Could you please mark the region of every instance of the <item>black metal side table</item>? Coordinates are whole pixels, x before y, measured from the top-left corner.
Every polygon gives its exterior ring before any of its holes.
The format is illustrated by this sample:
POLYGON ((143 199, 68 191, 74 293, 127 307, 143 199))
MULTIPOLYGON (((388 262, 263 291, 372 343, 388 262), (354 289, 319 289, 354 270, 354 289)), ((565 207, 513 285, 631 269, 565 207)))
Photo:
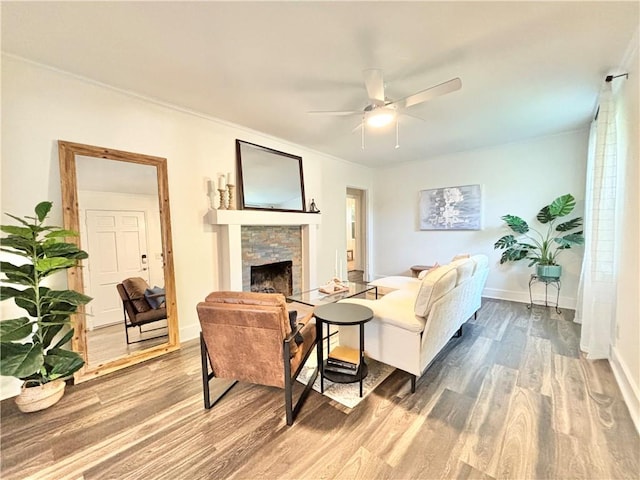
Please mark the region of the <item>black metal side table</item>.
POLYGON ((548 289, 550 285, 556 289, 556 298, 555 309, 557 313, 561 313, 561 310, 559 308, 559 296, 561 285, 560 278, 539 276, 535 274, 531 274, 529 284, 530 304, 526 306, 529 309, 538 304, 534 304, 532 296, 532 285, 536 283, 544 283, 545 287, 545 301, 544 305, 538 305, 547 307, 551 305, 548 304, 548 289))
POLYGON ((330 303, 318 306, 314 310, 314 315, 316 319, 317 345, 317 361, 319 368, 321 393, 324 393, 324 379, 327 378, 332 381, 338 383, 352 383, 359 382, 359 388, 360 398, 363 394, 363 379, 368 375, 368 368, 363 358, 364 348, 364 324, 373 318, 373 311, 369 308, 361 305, 349 303, 330 303), (325 371, 325 362, 323 348, 323 342, 326 337, 328 353, 330 350, 330 325, 359 325, 359 348, 360 358, 359 367, 355 375, 351 375, 325 371), (323 338, 323 323, 327 324, 327 336, 323 338))

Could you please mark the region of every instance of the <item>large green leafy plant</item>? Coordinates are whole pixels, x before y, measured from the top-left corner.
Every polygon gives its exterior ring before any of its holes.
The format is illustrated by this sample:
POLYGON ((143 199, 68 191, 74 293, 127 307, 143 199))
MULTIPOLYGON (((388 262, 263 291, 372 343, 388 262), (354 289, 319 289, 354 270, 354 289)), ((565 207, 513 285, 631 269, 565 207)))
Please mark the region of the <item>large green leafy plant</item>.
POLYGON ((547 228, 542 232, 530 227, 522 218, 508 214, 501 217, 510 229, 518 235, 509 234, 502 237, 494 244, 494 249, 504 249, 499 263, 526 259, 530 261, 529 266, 538 265, 557 265, 556 259, 560 252, 570 248, 575 245, 582 245, 584 241, 583 231, 570 232, 582 226, 583 217, 578 217, 556 224, 559 218, 569 215, 575 207, 576 202, 574 197, 570 194, 566 194, 557 198, 550 204, 542 208, 537 215, 537 220, 547 228))
POLYGON ((0 241, 0 247, 6 260, 9 253, 22 258, 21 262, 1 261, 0 265, 4 278, 0 287, 0 300, 13 299, 16 305, 26 311, 28 316, 4 320, 0 324, 0 375, 11 376, 33 383, 43 384, 53 380, 67 378, 82 367, 85 361, 75 352, 61 348, 73 337, 73 329, 62 331, 71 324, 70 315, 76 312, 79 306, 88 303, 92 298, 71 290, 54 290, 42 285, 44 280, 49 276, 77 265, 78 261, 89 256, 74 244, 65 242, 65 237, 77 236, 76 232, 44 224, 52 206, 52 202, 41 202, 35 208, 35 217, 26 216, 22 218, 7 214, 21 225, 1 225, 0 229, 5 235, 0 241), (14 285, 21 288, 10 287, 5 284, 14 285))

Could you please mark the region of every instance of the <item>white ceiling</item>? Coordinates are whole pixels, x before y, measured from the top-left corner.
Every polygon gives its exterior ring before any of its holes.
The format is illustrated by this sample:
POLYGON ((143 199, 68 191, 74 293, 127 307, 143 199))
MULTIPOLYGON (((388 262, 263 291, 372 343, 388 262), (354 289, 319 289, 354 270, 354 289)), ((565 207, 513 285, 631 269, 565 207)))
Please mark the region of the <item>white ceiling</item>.
POLYGON ((128 91, 236 123, 347 160, 372 166, 419 160, 444 153, 494 145, 585 127, 593 116, 598 92, 607 74, 620 72, 616 70, 639 23, 639 2, 251 2, 2 2, 2 50, 128 91), (422 120, 401 116, 399 149, 395 149, 395 127, 367 133, 365 150, 361 149, 360 131, 352 132, 360 117, 324 117, 307 114, 311 110, 358 110, 368 104, 361 71, 370 68, 384 69, 387 96, 395 100, 458 76, 462 79, 463 89, 408 109, 422 120))

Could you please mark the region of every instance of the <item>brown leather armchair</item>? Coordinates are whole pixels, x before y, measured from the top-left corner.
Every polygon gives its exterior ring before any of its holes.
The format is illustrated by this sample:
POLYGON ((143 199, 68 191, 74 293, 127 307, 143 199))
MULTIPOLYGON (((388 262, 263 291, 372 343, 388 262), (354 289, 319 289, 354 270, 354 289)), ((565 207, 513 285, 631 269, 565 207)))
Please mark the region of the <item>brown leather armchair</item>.
MULTIPOLYGON (((167 319, 167 311, 164 305, 157 308, 152 307, 146 297, 145 293, 149 286, 145 280, 139 277, 126 278, 122 283, 115 285, 123 303, 123 311, 126 340, 127 344, 138 343, 147 340, 168 336, 168 330, 164 334, 136 341, 130 341, 129 336, 128 329, 134 327, 138 327, 141 334, 143 333, 141 327, 147 324, 167 319)), ((150 297, 164 297, 164 294, 154 294, 150 297)), ((147 331, 166 329, 166 327, 153 328, 147 331)))
POLYGON ((293 405, 293 383, 307 360, 316 342, 316 328, 311 313, 301 321, 295 321, 295 329, 292 330, 284 295, 248 292, 213 292, 196 306, 201 326, 201 350, 204 405, 208 410, 223 397, 238 381, 284 388, 287 425, 291 425, 313 385, 318 372, 317 367, 295 405, 293 405), (233 383, 212 402, 209 391, 209 383, 212 378, 235 379, 233 383))

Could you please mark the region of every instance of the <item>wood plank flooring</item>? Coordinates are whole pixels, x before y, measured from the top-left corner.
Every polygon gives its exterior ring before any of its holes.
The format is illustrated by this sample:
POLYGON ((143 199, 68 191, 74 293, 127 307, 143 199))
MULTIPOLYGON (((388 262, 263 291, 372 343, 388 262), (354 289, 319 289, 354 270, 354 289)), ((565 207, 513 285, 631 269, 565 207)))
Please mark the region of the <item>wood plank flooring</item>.
POLYGON ((135 352, 168 342, 166 321, 163 320, 149 325, 145 325, 141 333, 139 328, 129 328, 129 338, 132 343, 127 344, 124 330, 125 328, 122 322, 117 324, 95 329, 92 331, 87 331, 87 346, 89 354, 89 364, 92 366, 97 366, 106 362, 127 356, 135 352))
MULTIPOLYGON (((453 339, 418 382, 415 394, 410 394, 408 374, 396 371, 352 411, 312 391, 293 428, 285 426, 283 394, 279 389, 239 383, 210 411, 203 410, 198 342, 187 342, 180 351, 83 384, 69 387, 61 402, 47 411, 27 415, 19 413, 11 398, 1 402, 1 477, 57 479, 262 479, 293 478, 318 479, 436 479, 440 478, 507 479, 638 479, 640 442, 607 361, 586 361, 578 350, 579 325, 573 323, 570 310, 558 315, 552 308, 536 307, 530 312, 523 304, 485 299, 477 319, 466 324, 463 337, 453 339)), ((211 385, 222 390, 227 382, 216 380, 211 385)))

